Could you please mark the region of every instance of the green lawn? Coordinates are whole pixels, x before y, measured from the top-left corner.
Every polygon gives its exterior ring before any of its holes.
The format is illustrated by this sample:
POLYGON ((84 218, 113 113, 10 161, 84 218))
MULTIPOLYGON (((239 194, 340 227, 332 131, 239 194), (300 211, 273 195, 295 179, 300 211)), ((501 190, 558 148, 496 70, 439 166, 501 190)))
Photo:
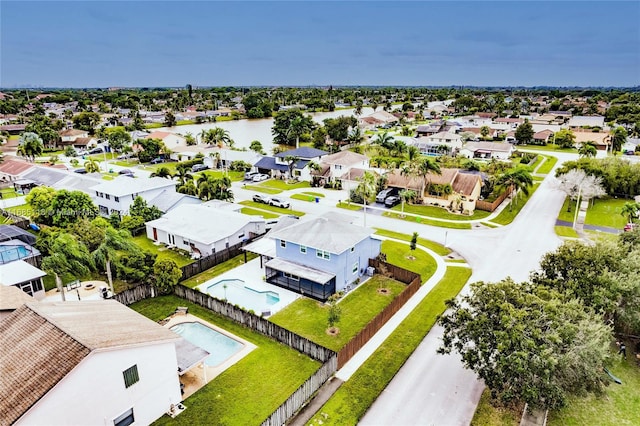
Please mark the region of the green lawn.
POLYGON ((327 324, 328 306, 317 301, 307 298, 298 299, 285 308, 269 318, 270 321, 309 339, 334 351, 338 351, 347 343, 396 297, 407 286, 399 282, 376 274, 374 277, 359 285, 338 303, 341 313, 340 321, 336 325, 340 330, 339 334, 334 336, 327 334, 328 322, 327 324), (378 294, 378 287, 383 287, 390 290, 389 294, 378 294))
POLYGON ((270 219, 279 217, 280 215, 262 210, 258 210, 247 207, 241 209, 241 213, 249 215, 252 215, 261 216, 266 219, 270 219))
MULTIPOLYGON (((417 205, 405 204, 404 209, 405 213, 413 214, 423 216, 430 218, 463 221, 467 221, 475 219, 481 219, 485 218, 491 214, 490 212, 478 210, 475 210, 473 215, 470 216, 454 214, 443 208, 433 206, 417 205)), ((392 210, 400 212, 402 208, 401 204, 392 208, 392 210)))
POLYGON ((95 160, 100 163, 103 163, 106 156, 106 160, 111 160, 116 159, 119 154, 114 152, 110 152, 108 153, 97 154, 85 156, 88 158, 86 159, 91 159, 95 160))
POLYGON ((304 188, 309 188, 311 183, 305 182, 287 183, 286 181, 278 179, 269 179, 257 185, 262 187, 274 189, 285 190, 304 188))
MULTIPOLYGON (((241 254, 233 258, 232 258, 225 262, 221 263, 186 280, 181 282, 182 285, 192 288, 194 288, 203 283, 211 279, 237 267, 245 263, 244 260, 244 254, 241 254)), ((247 252, 247 262, 258 257, 258 254, 247 252)))
POLYGON ((374 401, 379 396, 407 359, 419 345, 445 309, 445 301, 456 296, 470 277, 471 269, 462 267, 448 267, 445 276, 429 293, 425 298, 353 375, 348 381, 344 383, 311 420, 308 424, 314 425, 356 425, 374 401))
POLYGON ((14 188, 6 188, 1 190, 0 191, 0 195, 1 195, 0 199, 5 199, 16 198, 22 195, 16 192, 14 188))
POLYGON ((266 210, 277 213, 282 214, 286 214, 298 216, 304 216, 305 214, 304 212, 272 206, 270 205, 246 200, 248 201, 242 201, 238 203, 244 205, 257 209, 262 210, 266 210))
POLYGON ((324 194, 313 192, 303 192, 298 194, 294 194, 289 198, 305 201, 311 202, 315 202, 316 197, 317 198, 324 198, 324 194))
POLYGON ((415 222, 438 227, 456 229, 471 229, 472 227, 470 223, 464 222, 448 222, 440 221, 435 219, 431 219, 419 216, 405 215, 404 216, 400 213, 390 212, 385 212, 382 216, 391 217, 397 219, 408 221, 415 222))
POLYGON ((358 204, 352 203, 341 202, 337 204, 336 203, 336 207, 348 210, 355 211, 361 210, 363 206, 358 204))
POLYGON ((539 170, 535 170, 535 173, 542 174, 546 174, 550 173, 550 172, 557 162, 558 158, 554 156, 547 155, 545 156, 546 160, 538 169, 539 170))
POLYGON ((533 187, 529 189, 529 194, 528 196, 521 192, 518 195, 517 200, 512 200, 510 205, 506 206, 498 216, 490 221, 503 225, 507 225, 512 222, 529 199, 535 192, 539 188, 539 184, 534 183, 533 187))
POLYGON ((127 160, 121 160, 113 161, 109 164, 112 164, 128 168, 139 165, 139 160, 136 158, 132 158, 127 160))
POLYGON ((491 228, 495 228, 499 227, 499 225, 489 222, 481 222, 481 224, 487 227, 491 228))
POLYGON ((236 182, 244 180, 244 172, 238 171, 230 171, 226 172, 222 170, 208 170, 192 174, 196 180, 200 173, 219 179, 225 176, 225 175, 229 177, 232 182, 236 182))
POLYGON ((573 228, 566 226, 555 226, 554 228, 557 235, 561 237, 575 238, 579 237, 577 233, 573 228))
POLYGON ((485 389, 483 392, 470 426, 518 426, 521 418, 521 410, 517 409, 510 409, 491 406, 491 397, 489 389, 485 389))
POLYGON ((386 254, 388 263, 399 266, 403 268, 419 274, 423 283, 431 277, 435 272, 437 268, 436 261, 431 256, 421 249, 411 250, 408 243, 402 243, 385 239, 382 243, 381 251, 386 254))
POLYGON ((562 148, 553 144, 549 144, 545 146, 539 145, 519 145, 518 148, 524 148, 528 150, 541 151, 558 152, 577 153, 577 149, 573 148, 562 148))
POLYGON ((191 314, 195 315, 257 345, 256 349, 187 399, 184 404, 189 408, 174 419, 164 416, 154 423, 159 425, 170 424, 194 426, 199 425, 231 425, 260 424, 320 367, 320 363, 313 360, 286 346, 276 342, 228 319, 174 296, 165 296, 146 300, 131 305, 131 308, 155 321, 165 318, 173 313, 177 306, 186 306, 191 314))
POLYGON ((14 214, 30 218, 33 213, 33 211, 32 207, 28 204, 24 204, 22 205, 11 207, 7 207, 5 210, 14 214))
POLYGON ((256 191, 257 192, 264 193, 272 195, 279 194, 283 192, 282 190, 270 188, 265 187, 256 185, 244 185, 243 189, 256 191))
MULTIPOLYGON (((613 198, 604 198, 602 199, 596 199, 594 203, 588 209, 585 224, 592 225, 603 226, 622 230, 628 219, 620 214, 623 205, 632 200, 613 198)), ((569 222, 573 222, 575 214, 576 202, 567 197, 564 202, 563 206, 559 213, 558 219, 569 222), (571 206, 571 212, 567 211, 570 202, 571 206)))
POLYGON ((178 267, 184 266, 193 262, 193 260, 188 257, 182 255, 161 245, 155 245, 152 240, 148 239, 144 234, 132 238, 133 242, 139 247, 145 250, 158 255, 158 259, 168 259, 172 260, 176 263, 178 267))
MULTIPOLYGON (((417 243, 429 249, 442 256, 445 256, 452 252, 451 250, 435 242, 426 239, 421 237, 418 237, 417 243)), ((411 235, 401 233, 384 229, 376 228, 376 234, 392 238, 409 242, 411 241, 412 237, 411 235)))

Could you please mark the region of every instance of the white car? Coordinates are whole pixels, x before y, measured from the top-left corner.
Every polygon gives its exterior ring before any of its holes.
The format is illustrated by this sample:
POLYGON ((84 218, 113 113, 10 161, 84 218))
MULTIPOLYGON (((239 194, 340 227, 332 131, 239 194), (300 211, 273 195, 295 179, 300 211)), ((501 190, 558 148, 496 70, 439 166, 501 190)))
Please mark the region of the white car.
POLYGON ((265 174, 258 174, 252 177, 252 179, 253 182, 258 182, 263 181, 269 179, 269 175, 265 174))

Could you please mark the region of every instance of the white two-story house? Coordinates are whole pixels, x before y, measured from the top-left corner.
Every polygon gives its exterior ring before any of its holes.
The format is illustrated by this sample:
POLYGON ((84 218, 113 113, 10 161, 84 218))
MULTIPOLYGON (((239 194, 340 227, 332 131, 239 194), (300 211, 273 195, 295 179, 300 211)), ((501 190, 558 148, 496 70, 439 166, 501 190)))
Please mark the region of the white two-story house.
POLYGON ((166 195, 175 193, 175 182, 169 179, 157 177, 145 178, 134 178, 126 176, 122 176, 113 180, 104 182, 91 187, 93 201, 98 207, 101 215, 108 216, 114 212, 118 212, 121 216, 127 214, 136 197, 139 196, 149 203, 164 191, 166 195))
POLYGON ((182 340, 180 336, 113 300, 47 303, 28 302, 0 320, 0 364, 3 368, 0 383, 0 424, 24 425, 107 425, 120 426, 132 424, 146 425, 153 422, 181 401, 176 343, 182 340))

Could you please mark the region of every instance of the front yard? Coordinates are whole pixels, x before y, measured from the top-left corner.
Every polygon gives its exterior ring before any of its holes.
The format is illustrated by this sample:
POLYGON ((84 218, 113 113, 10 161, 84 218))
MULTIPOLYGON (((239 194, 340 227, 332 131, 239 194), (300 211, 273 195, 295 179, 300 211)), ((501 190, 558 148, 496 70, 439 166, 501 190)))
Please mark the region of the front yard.
POLYGON ((186 410, 174 419, 164 416, 154 423, 158 425, 231 425, 260 424, 306 380, 320 367, 320 363, 313 360, 288 347, 255 332, 230 320, 175 296, 165 296, 146 300, 133 304, 131 308, 155 321, 166 318, 174 312, 177 306, 187 306, 190 313, 222 328, 258 346, 254 351, 217 377, 200 390, 185 400, 186 410))
MULTIPOLYGON (((586 217, 585 224, 590 225, 607 227, 621 230, 627 222, 627 218, 620 214, 621 210, 625 203, 632 201, 632 200, 620 198, 604 198, 602 199, 596 199, 593 204, 588 208, 586 217)), ((576 207, 575 201, 567 197, 559 213, 558 219, 566 222, 573 223, 575 215, 576 207), (568 210, 570 205, 570 212, 568 210)))
MULTIPOLYGON (((404 208, 404 212, 406 213, 423 216, 429 218, 462 221, 467 221, 477 219, 483 219, 490 215, 490 212, 478 210, 476 209, 472 215, 466 215, 454 214, 443 208, 433 206, 409 204, 405 203, 404 208)), ((392 210, 399 212, 403 211, 400 204, 393 207, 392 210)))

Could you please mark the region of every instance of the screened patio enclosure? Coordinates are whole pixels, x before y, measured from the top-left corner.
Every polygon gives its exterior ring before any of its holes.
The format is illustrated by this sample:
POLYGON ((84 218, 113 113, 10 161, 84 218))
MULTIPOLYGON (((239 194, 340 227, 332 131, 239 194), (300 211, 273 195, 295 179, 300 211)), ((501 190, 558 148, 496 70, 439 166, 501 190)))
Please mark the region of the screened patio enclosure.
POLYGON ((267 282, 290 290, 311 298, 325 302, 336 291, 336 280, 335 275, 326 272, 311 268, 292 262, 276 258, 270 260, 265 264, 266 280, 267 282))

